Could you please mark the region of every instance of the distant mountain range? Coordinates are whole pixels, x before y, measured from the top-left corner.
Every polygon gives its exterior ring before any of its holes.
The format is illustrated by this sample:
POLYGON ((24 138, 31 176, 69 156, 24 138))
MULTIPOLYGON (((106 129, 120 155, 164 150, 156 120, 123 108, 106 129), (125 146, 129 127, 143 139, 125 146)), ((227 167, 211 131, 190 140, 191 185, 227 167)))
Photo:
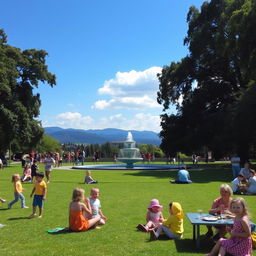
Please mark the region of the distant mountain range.
MULTIPOLYGON (((103 144, 107 142, 115 142, 122 141, 126 140, 128 131, 124 130, 111 128, 99 130, 90 130, 74 129, 68 128, 70 129, 65 129, 58 127, 45 127, 44 129, 46 134, 52 137, 57 140, 61 143, 69 143, 69 142, 73 143, 96 144, 103 144)), ((150 131, 141 131, 131 130, 132 135, 134 140, 139 144, 148 144, 159 145, 161 141, 157 133, 150 131)))

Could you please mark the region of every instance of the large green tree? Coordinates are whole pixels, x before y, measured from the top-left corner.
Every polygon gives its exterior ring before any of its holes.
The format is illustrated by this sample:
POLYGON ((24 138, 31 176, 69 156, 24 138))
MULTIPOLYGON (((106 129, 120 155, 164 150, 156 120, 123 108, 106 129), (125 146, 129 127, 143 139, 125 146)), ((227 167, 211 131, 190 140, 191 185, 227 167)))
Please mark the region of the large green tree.
POLYGON ((39 114, 39 110, 41 103, 39 94, 33 94, 33 88, 38 87, 39 83, 47 83, 51 86, 56 85, 56 80, 55 75, 48 72, 48 68, 45 62, 47 54, 44 50, 36 50, 34 49, 22 50, 7 44, 7 37, 3 30, 0 30, 0 152, 4 153, 12 142, 16 145, 22 146, 23 144, 27 148, 33 149, 37 143, 41 138, 43 134, 43 129, 40 122, 35 119, 39 114))
POLYGON ((183 44, 188 46, 189 54, 178 62, 172 62, 169 66, 165 66, 159 76, 159 83, 158 102, 163 105, 162 130, 160 134, 162 138, 161 148, 166 152, 170 153, 181 151, 188 153, 205 149, 213 151, 217 157, 232 151, 237 151, 244 160, 254 149, 256 134, 256 117, 255 113, 256 85, 256 0, 214 0, 202 3, 201 10, 191 6, 187 16, 188 30, 183 44), (174 104, 177 110, 175 114, 169 114, 168 109, 174 104))

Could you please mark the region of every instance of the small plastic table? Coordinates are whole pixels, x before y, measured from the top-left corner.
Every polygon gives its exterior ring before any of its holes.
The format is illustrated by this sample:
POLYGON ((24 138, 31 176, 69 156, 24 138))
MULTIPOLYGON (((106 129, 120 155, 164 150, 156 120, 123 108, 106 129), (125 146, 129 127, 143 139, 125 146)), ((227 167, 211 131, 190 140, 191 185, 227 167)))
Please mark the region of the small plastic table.
POLYGON ((186 213, 186 215, 193 226, 193 240, 196 241, 196 245, 197 249, 200 249, 200 225, 210 226, 214 226, 216 225, 220 226, 233 225, 234 222, 233 219, 227 219, 227 218, 215 220, 213 221, 206 221, 201 218, 206 217, 211 217, 215 215, 213 215, 202 213, 203 214, 195 213, 186 213))

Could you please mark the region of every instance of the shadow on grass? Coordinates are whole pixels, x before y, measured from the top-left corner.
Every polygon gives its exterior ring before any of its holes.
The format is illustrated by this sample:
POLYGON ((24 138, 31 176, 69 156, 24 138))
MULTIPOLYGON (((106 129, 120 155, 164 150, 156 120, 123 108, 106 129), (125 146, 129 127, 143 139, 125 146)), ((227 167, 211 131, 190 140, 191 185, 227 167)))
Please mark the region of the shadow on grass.
POLYGON ((7 210, 9 210, 9 208, 1 208, 0 211, 7 210))
MULTIPOLYGON (((189 170, 190 176, 193 183, 199 183, 218 182, 230 182, 233 178, 232 179, 232 174, 230 169, 218 169, 212 168, 214 169, 205 169, 189 170)), ((144 177, 146 176, 158 178, 160 179, 165 178, 169 178, 172 180, 176 180, 178 171, 139 171, 137 172, 129 172, 122 174, 125 175, 130 175, 140 177, 144 177)))
POLYGON ((17 220, 30 219, 32 218, 26 217, 13 217, 15 218, 12 218, 6 219, 10 221, 17 220))
POLYGON ((210 239, 206 239, 204 235, 203 235, 201 236, 200 237, 200 249, 197 249, 196 246, 196 241, 195 241, 192 239, 184 239, 174 240, 176 247, 177 252, 182 253, 189 253, 193 252, 196 253, 200 252, 201 253, 205 253, 210 252, 214 245, 213 241, 210 239))

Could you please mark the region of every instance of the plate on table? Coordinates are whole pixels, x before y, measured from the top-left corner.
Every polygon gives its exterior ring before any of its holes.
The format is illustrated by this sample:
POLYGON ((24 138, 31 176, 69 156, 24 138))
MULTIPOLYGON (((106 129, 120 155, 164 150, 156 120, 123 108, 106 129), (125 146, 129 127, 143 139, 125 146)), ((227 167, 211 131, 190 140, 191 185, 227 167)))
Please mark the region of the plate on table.
POLYGON ((220 218, 217 216, 206 216, 208 217, 203 217, 202 220, 207 221, 216 221, 220 218))

